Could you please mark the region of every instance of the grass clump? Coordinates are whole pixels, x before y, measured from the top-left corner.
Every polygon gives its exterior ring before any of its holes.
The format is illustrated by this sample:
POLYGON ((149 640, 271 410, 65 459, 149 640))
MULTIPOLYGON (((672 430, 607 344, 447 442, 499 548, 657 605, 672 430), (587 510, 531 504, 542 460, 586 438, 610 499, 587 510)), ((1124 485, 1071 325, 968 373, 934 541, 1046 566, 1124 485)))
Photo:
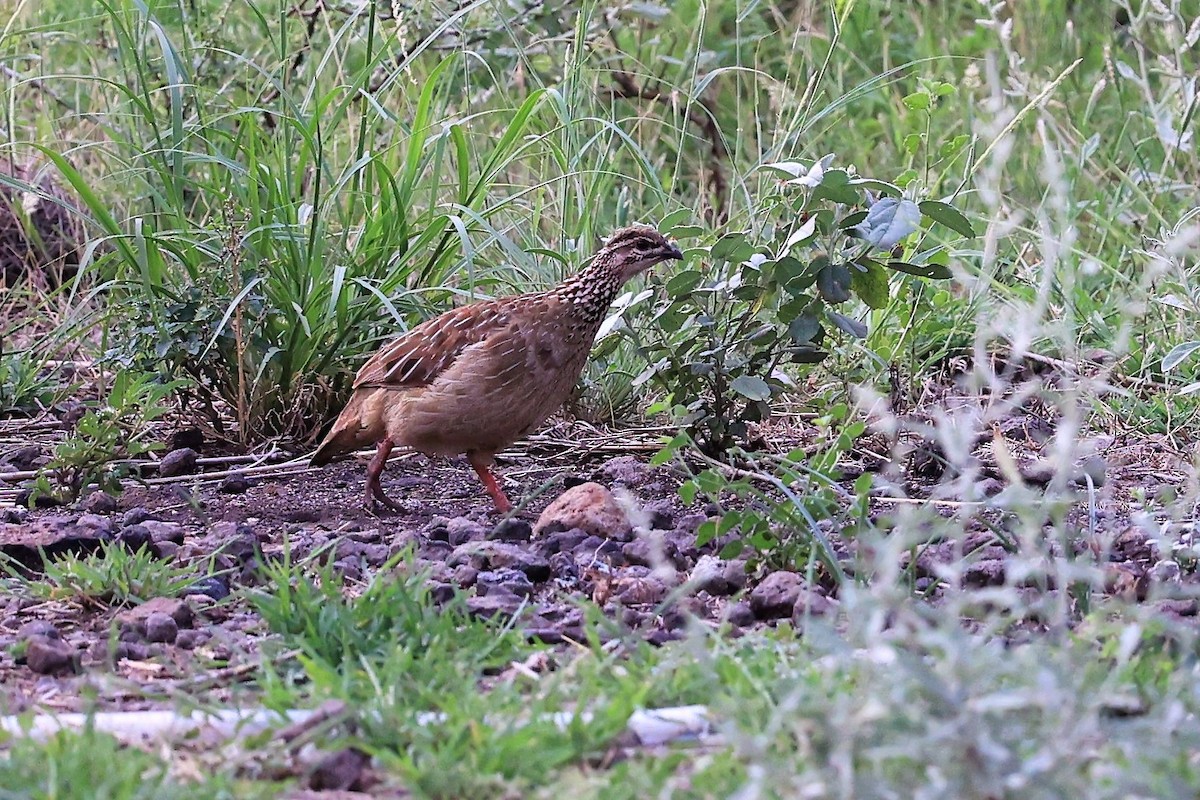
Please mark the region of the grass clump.
POLYGON ((138 605, 156 597, 179 597, 202 578, 194 569, 157 558, 146 546, 133 551, 120 542, 102 542, 97 551, 83 555, 71 553, 52 558, 43 556, 41 573, 31 578, 6 559, 0 565, 11 580, 19 584, 24 595, 46 600, 65 600, 87 605, 108 607, 138 605))
POLYGON ((161 758, 136 748, 123 747, 114 737, 90 730, 77 733, 60 732, 43 743, 19 736, 6 743, 5 752, 0 753, 0 797, 10 800, 168 800, 188 798, 207 800, 226 800, 275 796, 276 792, 268 787, 238 782, 223 775, 210 773, 204 783, 184 782, 170 776, 170 765, 161 758))

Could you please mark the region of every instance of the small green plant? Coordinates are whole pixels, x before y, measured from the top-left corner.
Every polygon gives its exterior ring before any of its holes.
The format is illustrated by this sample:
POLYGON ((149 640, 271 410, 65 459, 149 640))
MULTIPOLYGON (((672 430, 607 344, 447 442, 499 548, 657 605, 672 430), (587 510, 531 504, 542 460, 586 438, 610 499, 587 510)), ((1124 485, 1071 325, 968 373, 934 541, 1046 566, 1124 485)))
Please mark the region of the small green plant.
MULTIPOLYGON (((665 296, 650 312, 651 325, 626 327, 651 365, 633 383, 655 380, 672 396, 675 415, 704 452, 718 456, 746 438, 746 424, 770 417, 772 401, 796 385, 790 365, 815 364, 828 356, 831 328, 862 340, 869 330, 865 322, 839 309, 856 297, 871 311, 887 308, 891 292, 888 272, 934 279, 949 279, 948 256, 943 246, 925 247, 919 232, 939 223, 964 236, 974 235, 968 219, 941 201, 909 199, 895 184, 861 177, 833 165, 833 155, 811 163, 781 162, 764 167, 784 179, 761 203, 759 230, 726 233, 704 252, 711 264, 678 272, 665 283, 665 296), (651 331, 644 339, 635 328, 651 331)), ((678 227, 674 214, 662 223, 677 235, 697 234, 699 229, 678 227)))
POLYGON ((275 793, 269 787, 239 784, 222 774, 209 774, 203 784, 178 782, 172 778, 168 764, 139 748, 124 746, 113 736, 87 728, 78 733, 63 731, 44 741, 25 736, 16 736, 5 747, 0 762, 0 797, 45 799, 56 798, 106 798, 110 800, 170 800, 188 798, 268 797, 275 793))
POLYGON ((464 675, 481 673, 485 667, 511 660, 525 648, 516 633, 468 616, 460 600, 454 600, 440 608, 434 603, 424 573, 394 566, 404 556, 399 556, 373 576, 365 587, 347 587, 329 564, 293 563, 289 557, 264 565, 266 590, 251 593, 251 602, 272 631, 282 635, 285 646, 301 650, 309 676, 321 690, 346 698, 375 695, 374 675, 383 669, 404 684, 388 691, 404 690, 432 705, 441 695, 462 684, 464 675))
MULTIPOLYGON (((752 564, 762 562, 773 568, 798 569, 840 583, 846 579, 843 567, 817 521, 834 519, 844 534, 865 519, 866 495, 872 481, 867 473, 855 483, 853 496, 839 485, 838 460, 849 452, 866 427, 862 421, 847 421, 851 410, 844 404, 838 404, 815 423, 826 433, 826 445, 812 454, 799 447, 785 454, 749 453, 738 448, 725 454, 737 467, 701 455, 708 468, 696 471, 680 486, 679 496, 689 506, 701 496, 721 509, 719 515, 702 523, 696 530, 697 545, 702 546, 719 537, 736 534, 719 552, 722 558, 734 558, 749 550, 752 564)), ((680 433, 655 456, 654 463, 664 463, 673 458, 689 470, 687 452, 692 443, 688 433, 680 433)))
POLYGON ((34 414, 50 405, 59 389, 51 373, 47 372, 30 352, 4 353, 0 340, 0 418, 34 414))
POLYGON ((84 414, 72 435, 56 446, 51 460, 39 471, 30 500, 31 505, 41 494, 67 501, 76 499, 94 483, 102 490, 120 492, 120 479, 131 473, 125 461, 161 448, 163 444, 149 440, 150 424, 168 412, 167 399, 186 382, 181 381, 159 382, 151 375, 143 373, 118 372, 103 405, 84 414))
POLYGON ((102 542, 98 550, 81 556, 73 553, 54 558, 43 555, 41 574, 31 579, 5 556, 0 561, 0 569, 21 586, 23 593, 46 600, 72 600, 85 605, 112 606, 138 605, 156 597, 176 597, 183 594, 202 577, 195 569, 156 558, 145 546, 133 551, 118 542, 102 542))

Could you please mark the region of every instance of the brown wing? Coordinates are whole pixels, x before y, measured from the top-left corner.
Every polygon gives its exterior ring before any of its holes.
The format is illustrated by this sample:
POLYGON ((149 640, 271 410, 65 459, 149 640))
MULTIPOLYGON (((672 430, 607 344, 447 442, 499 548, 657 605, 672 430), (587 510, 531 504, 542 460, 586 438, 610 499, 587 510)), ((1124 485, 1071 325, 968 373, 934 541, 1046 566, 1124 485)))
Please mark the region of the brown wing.
POLYGON ((361 367, 354 382, 354 388, 371 387, 416 387, 428 385, 451 365, 467 347, 486 341, 488 337, 510 324, 511 297, 471 304, 442 314, 419 325, 384 347, 361 367))

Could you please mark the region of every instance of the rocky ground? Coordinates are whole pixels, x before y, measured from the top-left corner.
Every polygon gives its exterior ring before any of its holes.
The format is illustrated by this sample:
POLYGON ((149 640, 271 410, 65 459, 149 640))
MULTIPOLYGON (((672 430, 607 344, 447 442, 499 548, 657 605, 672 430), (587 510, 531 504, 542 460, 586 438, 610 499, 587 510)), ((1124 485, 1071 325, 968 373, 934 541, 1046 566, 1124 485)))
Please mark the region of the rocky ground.
MULTIPOLYGON (((518 457, 500 465, 509 495, 528 504, 510 519, 496 514, 466 463, 403 455, 388 466, 384 486, 404 510, 371 515, 362 505, 363 463, 357 459, 316 470, 198 480, 194 452, 180 447, 163 458, 162 472, 182 471, 177 482, 130 487, 118 498, 93 493, 78 508, 0 509, 0 551, 37 581, 40 553, 87 552, 110 540, 186 567, 194 580, 179 597, 161 597, 131 609, 81 604, 77 598, 36 598, 12 580, 0 602, 0 709, 152 708, 181 695, 226 702, 257 665, 266 625, 239 598, 238 589, 264 586, 263 561, 318 557, 352 584, 405 553, 426 573, 434 599, 442 603, 463 589, 472 614, 515 616, 528 636, 555 646, 584 638, 583 597, 604 609, 618 629, 637 631, 656 644, 678 637, 688 619, 727 626, 732 636, 745 627, 830 613, 838 606, 837 586, 821 580, 809 585, 798 572, 718 557, 728 537, 696 546, 695 528, 719 510, 712 504, 682 505, 677 490, 685 475, 674 466, 648 467, 646 454, 597 457, 589 461, 518 457)), ((1081 550, 1104 540, 1107 591, 1136 599, 1152 598, 1162 612, 1181 619, 1196 615, 1196 602, 1181 591, 1162 591, 1197 582, 1189 567, 1134 520, 1147 489, 1185 485, 1189 469, 1183 453, 1149 459, 1144 441, 1108 436, 1074 467, 1081 550)), ((1003 585, 1012 549, 982 520, 964 541, 933 542, 917 552, 916 589, 936 601, 946 564, 959 563, 958 579, 971 586, 1003 585)), ((882 457, 867 442, 845 468, 850 477, 865 468, 880 471, 880 485, 902 485, 911 498, 947 497, 940 454, 928 441, 909 448, 903 462, 882 457)), ((1037 452, 1050 438, 1045 421, 1024 416, 1003 425, 1004 445, 1020 455, 1024 480, 1037 484, 1037 452)), ((971 491, 985 498, 1005 490, 1004 471, 986 467, 971 491)), ((1172 542, 1188 541, 1190 521, 1173 524, 1172 542)), ((998 439, 981 438, 976 450, 986 462, 998 439)), ((882 495, 871 512, 882 516, 894 507, 882 495)), ((854 556, 854 546, 829 533, 844 556, 854 556)))

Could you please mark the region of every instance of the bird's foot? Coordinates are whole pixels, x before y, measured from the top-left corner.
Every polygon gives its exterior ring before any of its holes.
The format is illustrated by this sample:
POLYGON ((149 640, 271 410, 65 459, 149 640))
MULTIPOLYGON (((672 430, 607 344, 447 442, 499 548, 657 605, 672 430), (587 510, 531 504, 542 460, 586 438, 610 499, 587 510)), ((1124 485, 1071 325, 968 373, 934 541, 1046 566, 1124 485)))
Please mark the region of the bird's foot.
POLYGON ((404 507, 398 502, 387 496, 382 487, 378 482, 371 484, 370 482, 366 488, 364 500, 367 510, 373 514, 379 514, 379 503, 394 511, 405 511, 404 507))

